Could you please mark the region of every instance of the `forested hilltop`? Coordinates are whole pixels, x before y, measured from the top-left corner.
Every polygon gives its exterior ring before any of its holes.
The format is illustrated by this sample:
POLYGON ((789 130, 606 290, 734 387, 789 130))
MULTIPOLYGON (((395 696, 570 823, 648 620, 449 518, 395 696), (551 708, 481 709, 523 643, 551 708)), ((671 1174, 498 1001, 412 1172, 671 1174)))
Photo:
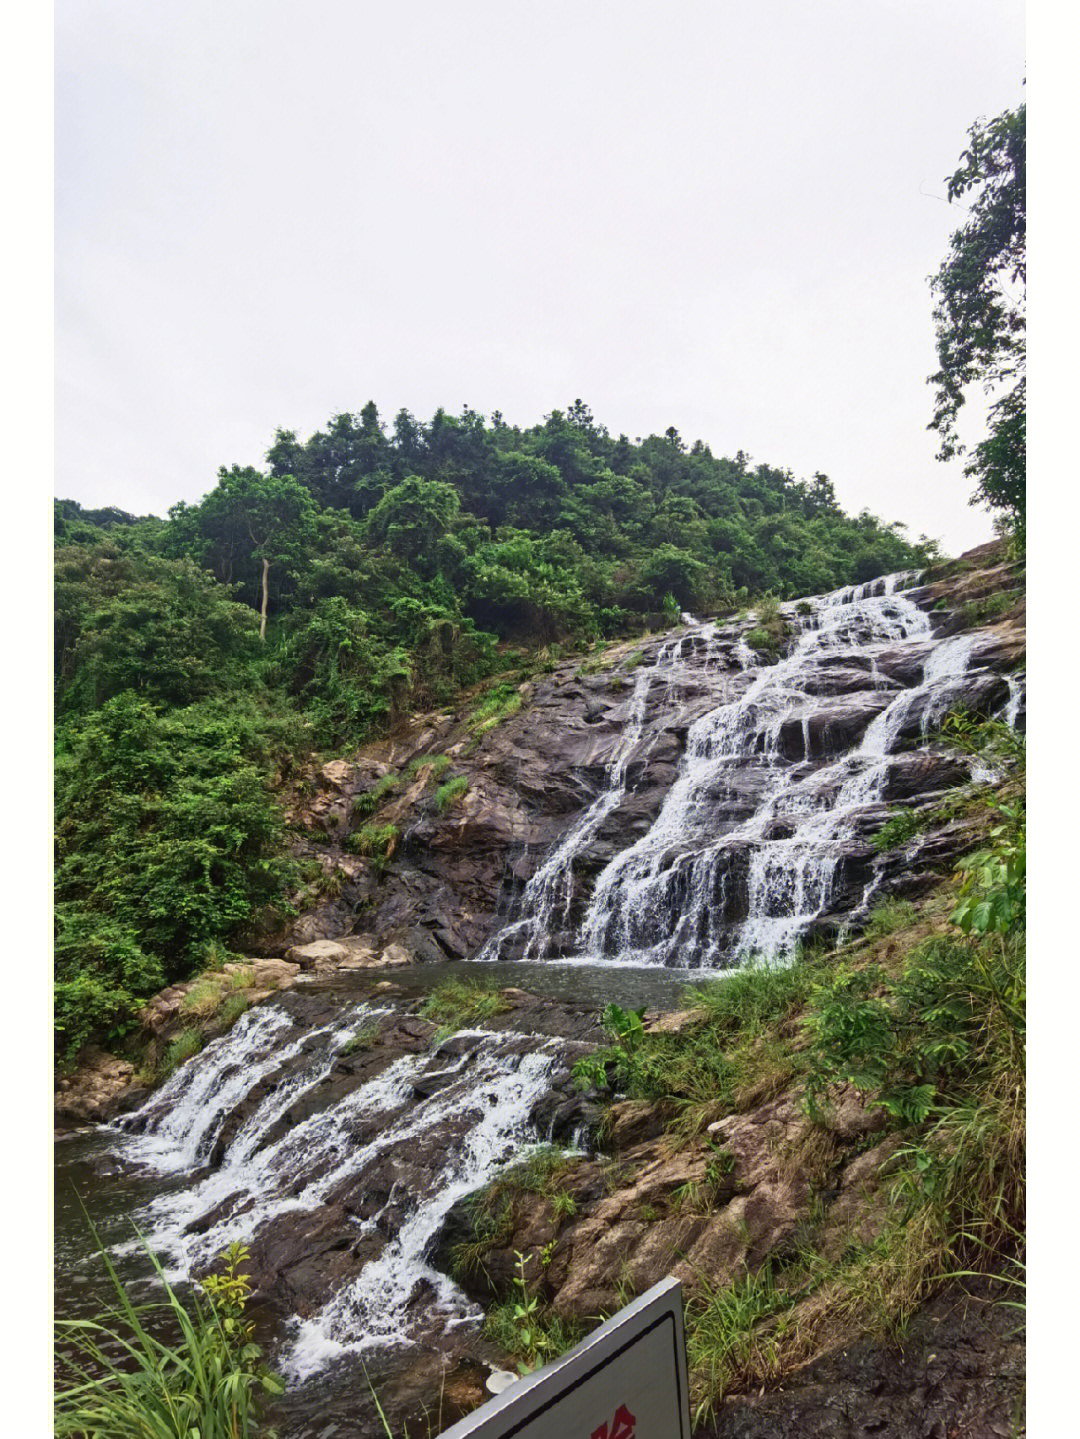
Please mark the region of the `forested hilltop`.
POLYGON ((636 443, 612 435, 578 402, 526 430, 466 409, 456 418, 440 410, 427 425, 401 410, 388 433, 372 403, 301 442, 292 431, 278 430, 264 470, 232 466, 198 505, 178 503, 165 520, 56 504, 57 998, 60 1051, 70 1057, 92 1035, 121 1037, 145 997, 273 916, 289 882, 282 821, 275 793, 300 754, 349 747, 403 717, 493 676, 499 696, 556 653, 677 622, 681 611, 731 612, 762 594, 788 599, 924 563, 935 548, 868 514, 845 515, 826 475, 805 480, 747 457, 716 458, 700 440, 688 448, 674 429, 636 443))

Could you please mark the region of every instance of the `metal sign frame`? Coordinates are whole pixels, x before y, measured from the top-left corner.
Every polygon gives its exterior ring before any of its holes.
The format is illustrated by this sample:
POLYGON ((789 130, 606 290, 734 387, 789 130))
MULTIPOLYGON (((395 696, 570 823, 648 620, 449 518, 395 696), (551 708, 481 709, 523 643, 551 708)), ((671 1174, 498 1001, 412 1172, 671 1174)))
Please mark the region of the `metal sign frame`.
POLYGON ((681 1283, 670 1277, 656 1285, 604 1323, 565 1356, 517 1382, 442 1433, 444 1439, 691 1439, 688 1385, 681 1283), (632 1387, 654 1416, 640 1432, 623 1392, 632 1387), (671 1416, 656 1419, 657 1412, 671 1416))

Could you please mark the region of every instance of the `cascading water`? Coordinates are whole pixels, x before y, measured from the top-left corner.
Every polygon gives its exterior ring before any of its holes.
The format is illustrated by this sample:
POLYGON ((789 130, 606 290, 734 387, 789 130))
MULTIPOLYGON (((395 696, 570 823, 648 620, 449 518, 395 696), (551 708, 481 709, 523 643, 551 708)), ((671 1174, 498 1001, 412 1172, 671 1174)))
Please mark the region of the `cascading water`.
MULTIPOLYGON (((978 646, 975 635, 936 639, 929 616, 904 592, 916 577, 900 574, 784 607, 783 614, 799 631, 785 658, 763 665, 741 636, 731 656, 742 670, 742 693, 724 700, 691 724, 680 769, 650 830, 608 862, 599 875, 570 952, 588 962, 721 967, 754 955, 774 960, 791 951, 801 936, 831 910, 850 847, 868 810, 883 803, 899 745, 907 738, 924 739, 962 697, 978 646)), ((610 815, 625 794, 626 757, 641 740, 640 716, 627 729, 609 772, 614 780, 594 808, 610 815)), ((595 835, 588 814, 550 858, 535 892, 539 897, 554 871, 562 875, 595 835)), ((532 954, 551 952, 551 906, 526 905, 532 954)), ((864 908, 876 888, 871 875, 854 909, 864 908)), ((503 935, 488 944, 488 955, 499 954, 503 935)))
POLYGON ((466 1119, 472 1121, 461 1146, 432 1177, 429 1185, 395 1236, 378 1257, 368 1262, 355 1282, 336 1295, 315 1318, 300 1321, 285 1365, 301 1378, 343 1354, 407 1341, 415 1315, 410 1316, 410 1301, 424 1283, 433 1291, 429 1304, 453 1320, 478 1316, 451 1280, 425 1262, 428 1248, 454 1202, 484 1184, 534 1136, 528 1128, 528 1114, 548 1083, 556 1057, 550 1047, 522 1055, 492 1047, 478 1057, 478 1069, 467 1088, 456 1086, 433 1097, 422 1116, 413 1115, 383 1132, 378 1142, 381 1148, 404 1140, 419 1129, 466 1119))
POLYGON ((708 667, 708 647, 717 627, 683 615, 690 632, 676 636, 661 648, 653 663, 638 667, 621 735, 606 770, 604 788, 551 851, 528 882, 521 900, 522 917, 503 927, 482 950, 478 958, 496 960, 510 943, 524 935, 525 943, 521 958, 528 959, 543 957, 553 931, 565 925, 573 897, 574 883, 573 868, 575 859, 591 844, 604 822, 625 796, 629 761, 641 742, 651 690, 658 681, 669 692, 678 674, 678 663, 685 649, 704 641, 708 667))
MULTIPOLYGON (((816 924, 838 924, 866 909, 882 877, 868 841, 897 795, 934 793, 933 764, 945 764, 955 784, 958 760, 935 758, 932 734, 950 708, 974 696, 1016 728, 1024 722, 1024 676, 985 669, 992 645, 977 633, 940 638, 901 575, 783 607, 793 635, 785 658, 769 663, 737 628, 684 618, 684 627, 637 667, 621 718, 600 791, 545 859, 524 890, 519 914, 483 951, 487 959, 513 949, 533 960, 557 954, 605 964, 721 968, 756 954, 779 960, 816 924), (630 805, 650 773, 657 803, 630 805), (618 838, 624 804, 636 827, 632 844, 618 838), (923 765, 916 791, 904 790, 905 765, 923 765)), ((131 1215, 172 1278, 201 1273, 232 1240, 244 1240, 293 1315, 280 1363, 310 1391, 337 1373, 336 1358, 376 1348, 415 1355, 434 1337, 436 1349, 458 1343, 474 1308, 430 1260, 433 1243, 454 1204, 541 1138, 532 1116, 564 1091, 568 1058, 563 1042, 508 1031, 463 1031, 440 1044, 389 1001, 346 1004, 299 990, 249 1010, 231 1030, 182 1067, 142 1109, 102 1133, 128 1166, 119 1192, 140 1195, 131 1215)), ((116 1246, 135 1270, 139 1243, 116 1246)), ((612 975, 599 981, 609 999, 612 975)))
MULTIPOLYGON (((379 1020, 394 1021, 393 1011, 360 1004, 334 1025, 304 1029, 273 1003, 252 1011, 194 1061, 189 1061, 143 1109, 114 1127, 117 1152, 136 1168, 170 1177, 172 1182, 133 1215, 149 1247, 164 1258, 167 1277, 180 1279, 207 1267, 231 1241, 255 1242, 285 1216, 298 1217, 340 1204, 358 1211, 377 1203, 376 1211, 352 1222, 356 1239, 371 1250, 359 1273, 312 1318, 297 1322, 286 1367, 304 1377, 346 1351, 404 1343, 424 1320, 445 1325, 474 1315, 474 1309, 451 1281, 427 1264, 426 1252, 453 1202, 484 1183, 496 1169, 540 1139, 529 1117, 561 1062, 558 1043, 510 1032, 461 1031, 445 1044, 400 1055, 342 1095, 320 1103, 330 1071, 360 1032, 375 1033, 379 1020), (418 1307, 414 1300, 419 1289, 429 1297, 418 1307)), ((116 1245, 117 1253, 135 1253, 141 1240, 116 1245)))

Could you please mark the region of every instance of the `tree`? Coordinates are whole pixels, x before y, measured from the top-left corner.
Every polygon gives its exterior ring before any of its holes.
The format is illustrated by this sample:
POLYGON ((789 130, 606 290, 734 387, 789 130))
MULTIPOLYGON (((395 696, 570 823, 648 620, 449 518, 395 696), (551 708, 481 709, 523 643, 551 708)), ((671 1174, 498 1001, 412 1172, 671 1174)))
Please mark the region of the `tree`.
POLYGON ((253 560, 260 566, 260 639, 265 642, 271 566, 297 560, 313 532, 317 507, 309 491, 292 476, 266 476, 254 468, 219 469, 219 484, 195 507, 180 503, 169 512, 181 554, 199 548, 203 559, 225 583, 233 583, 236 567, 248 567, 253 560))
POLYGON ((969 146, 957 171, 946 182, 950 203, 976 191, 965 223, 951 238, 949 254, 931 283, 937 302, 934 313, 939 370, 928 380, 936 389, 932 427, 940 436, 939 459, 963 453, 955 425, 970 385, 977 384, 996 397, 989 411, 989 437, 976 447, 964 470, 978 484, 973 500, 1010 513, 1022 525, 1025 511, 1026 340, 1025 335, 1026 264, 1026 105, 988 122, 978 120, 969 131, 969 146))
POLYGON ((449 530, 460 511, 459 497, 453 486, 445 482, 410 476, 387 492, 368 516, 368 536, 374 543, 385 543, 392 553, 423 571, 433 571, 435 545, 449 530))

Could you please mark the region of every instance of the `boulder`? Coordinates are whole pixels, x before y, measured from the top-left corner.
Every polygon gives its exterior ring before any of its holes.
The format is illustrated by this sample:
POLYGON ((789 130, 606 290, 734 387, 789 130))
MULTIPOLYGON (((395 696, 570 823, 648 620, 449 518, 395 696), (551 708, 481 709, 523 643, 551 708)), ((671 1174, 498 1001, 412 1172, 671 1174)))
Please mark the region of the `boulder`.
POLYGON ((333 940, 321 939, 306 944, 295 945, 287 951, 287 959, 296 964, 305 972, 323 970, 336 967, 349 958, 350 950, 344 945, 333 940))
POLYGON ((255 988, 261 990, 270 990, 288 988, 293 984, 301 969, 298 963, 279 958, 256 958, 252 963, 252 983, 255 988))

